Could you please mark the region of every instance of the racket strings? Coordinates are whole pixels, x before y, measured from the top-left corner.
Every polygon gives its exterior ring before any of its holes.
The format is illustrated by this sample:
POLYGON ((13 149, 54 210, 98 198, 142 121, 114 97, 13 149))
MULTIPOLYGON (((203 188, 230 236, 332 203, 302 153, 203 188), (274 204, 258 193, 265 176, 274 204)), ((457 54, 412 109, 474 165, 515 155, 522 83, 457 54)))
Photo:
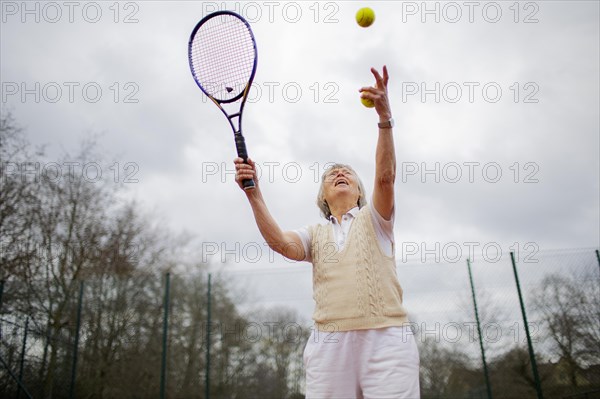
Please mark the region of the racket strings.
POLYGON ((255 45, 249 29, 244 22, 235 16, 223 15, 206 21, 196 32, 191 45, 191 62, 194 74, 199 84, 212 96, 218 100, 230 100, 239 95, 246 87, 254 69, 255 57, 255 45))

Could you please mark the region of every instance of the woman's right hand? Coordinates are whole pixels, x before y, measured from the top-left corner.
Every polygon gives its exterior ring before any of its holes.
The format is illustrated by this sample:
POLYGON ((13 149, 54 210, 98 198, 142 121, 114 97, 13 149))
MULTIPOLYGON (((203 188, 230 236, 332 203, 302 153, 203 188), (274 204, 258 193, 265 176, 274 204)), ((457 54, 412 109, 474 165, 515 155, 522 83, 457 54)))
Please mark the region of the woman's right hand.
POLYGON ((247 192, 256 190, 258 187, 258 179, 256 175, 256 167, 254 162, 248 157, 248 163, 244 163, 242 158, 239 157, 234 159, 236 174, 235 180, 240 188, 244 191, 243 180, 249 179, 253 179, 255 184, 255 190, 245 190, 247 192))

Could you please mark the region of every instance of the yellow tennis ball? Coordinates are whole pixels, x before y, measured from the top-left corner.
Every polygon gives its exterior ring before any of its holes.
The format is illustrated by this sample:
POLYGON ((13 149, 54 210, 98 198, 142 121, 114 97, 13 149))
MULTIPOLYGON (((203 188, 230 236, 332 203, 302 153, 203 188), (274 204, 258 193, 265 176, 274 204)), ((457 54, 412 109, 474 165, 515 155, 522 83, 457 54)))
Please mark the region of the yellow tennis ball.
POLYGON ((373 100, 367 98, 361 97, 361 102, 365 107, 369 108, 373 108, 374 106, 375 105, 373 100))
POLYGON ((359 26, 366 28, 367 27, 371 26, 375 20, 375 15, 374 11, 370 8, 369 7, 365 7, 360 9, 359 9, 356 14, 356 20, 359 26))

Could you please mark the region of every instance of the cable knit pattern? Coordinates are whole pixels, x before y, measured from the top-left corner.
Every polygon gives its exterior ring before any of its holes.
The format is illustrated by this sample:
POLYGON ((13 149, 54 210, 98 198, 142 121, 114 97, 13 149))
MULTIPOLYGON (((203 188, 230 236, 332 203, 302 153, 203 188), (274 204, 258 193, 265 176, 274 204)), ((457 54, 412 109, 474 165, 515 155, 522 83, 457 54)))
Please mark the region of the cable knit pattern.
POLYGON ((322 331, 342 331, 400 326, 409 322, 402 304, 402 289, 397 279, 394 256, 389 257, 384 254, 378 243, 369 207, 365 206, 359 212, 350 229, 346 245, 340 252, 334 241, 332 225, 318 225, 310 228, 313 265, 313 295, 316 305, 313 318, 318 329, 322 331))
MULTIPOLYGON (((328 283, 327 268, 323 267, 323 249, 315 246, 315 242, 325 242, 334 243, 327 235, 327 231, 324 229, 309 228, 309 232, 313 238, 313 244, 311 248, 313 260, 313 298, 318 303, 326 304, 327 302, 328 283)), ((315 308, 314 317, 320 319, 327 319, 326 306, 315 308)), ((328 247, 325 244, 323 248, 328 247)))
MULTIPOLYGON (((380 248, 376 238, 373 240, 364 240, 368 245, 368 252, 369 258, 365 263, 371 278, 369 279, 373 281, 373 287, 371 305, 372 311, 370 314, 380 316, 384 314, 385 304, 381 285, 382 281, 381 279, 380 268, 373 264, 373 260, 375 256, 375 252, 380 248)), ((376 237, 375 229, 372 223, 372 218, 370 214, 365 213, 369 220, 365 223, 360 224, 361 229, 359 237, 376 237)), ((394 262, 393 267, 394 273, 395 275, 395 260, 392 258, 394 262)), ((383 255, 383 251, 378 251, 382 253, 383 255)))
MULTIPOLYGON (((360 260, 357 264, 357 268, 361 269, 366 279, 366 290, 368 295, 366 298, 360 297, 359 302, 367 302, 370 316, 377 316, 377 303, 379 287, 373 275, 373 258, 372 249, 369 244, 367 235, 364 228, 364 223, 356 225, 356 229, 360 229, 357 233, 360 251, 360 260)), ((365 283, 361 281, 362 285, 365 283)))

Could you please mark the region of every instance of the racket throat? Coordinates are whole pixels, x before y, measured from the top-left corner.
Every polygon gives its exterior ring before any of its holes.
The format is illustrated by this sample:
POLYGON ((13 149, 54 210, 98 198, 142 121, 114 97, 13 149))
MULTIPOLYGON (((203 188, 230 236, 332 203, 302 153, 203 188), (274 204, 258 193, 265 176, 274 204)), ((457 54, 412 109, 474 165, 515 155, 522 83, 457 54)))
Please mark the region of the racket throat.
POLYGON ((227 115, 227 117, 236 137, 241 131, 241 111, 230 115, 227 115))

